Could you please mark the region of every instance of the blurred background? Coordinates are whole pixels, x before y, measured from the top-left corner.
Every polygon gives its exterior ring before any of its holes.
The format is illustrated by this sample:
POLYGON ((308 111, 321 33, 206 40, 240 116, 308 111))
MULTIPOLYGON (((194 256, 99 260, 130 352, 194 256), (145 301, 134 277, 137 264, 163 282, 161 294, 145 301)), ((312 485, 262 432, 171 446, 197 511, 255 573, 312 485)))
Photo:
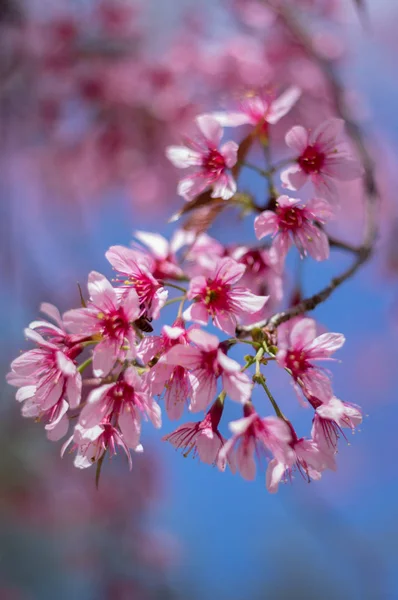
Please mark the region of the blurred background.
MULTIPOLYGON (((361 431, 340 446, 338 473, 326 473, 320 482, 307 484, 298 477, 273 497, 266 492, 263 475, 252 484, 179 455, 148 427, 144 434, 145 454, 135 457, 131 474, 122 458, 105 463, 99 491, 95 490, 94 472, 75 470, 68 455, 61 461, 58 446, 46 440, 42 426, 22 418, 12 390, 3 382, 11 360, 26 346, 22 329, 37 316, 40 301, 54 302, 62 311, 79 305, 76 282, 83 284, 92 268, 112 275, 103 253, 112 244, 129 244, 135 229, 154 230, 168 235, 174 230, 166 221, 183 203, 175 194, 177 175, 164 157, 164 148, 191 130, 193 117, 200 112, 225 108, 242 90, 271 85, 297 84, 306 92, 296 107, 274 130, 274 148, 282 148, 283 135, 293 123, 316 124, 333 112, 323 76, 291 33, 260 0, 24 0, 0 0, 0 350, 2 377, 0 416, 0 600, 99 600, 204 598, 253 599, 398 599, 398 441, 397 430, 398 256, 397 150, 398 146, 397 7, 396 0, 366 0, 366 15, 354 0, 292 0, 291 6, 305 25, 317 50, 345 79, 347 105, 369 135, 382 195, 380 235, 374 260, 316 311, 317 320, 329 330, 345 333, 347 341, 333 370, 336 396, 362 406, 366 415, 361 431)), ((334 250, 332 260, 321 266, 305 261, 298 283, 293 273, 287 286, 307 294, 319 288, 349 260, 342 252, 334 250)), ((340 237, 354 242, 359 239, 362 223, 359 186, 347 183, 342 190, 344 210, 333 227, 340 237)), ((213 223, 210 234, 228 244, 253 240, 253 217, 242 220, 238 214, 226 213, 213 223)), ((305 420, 287 381, 274 374, 273 389, 295 418, 305 420)), ((263 182, 248 174, 242 177, 242 188, 263 196, 263 182)), ((163 434, 175 427, 165 422, 163 434)))

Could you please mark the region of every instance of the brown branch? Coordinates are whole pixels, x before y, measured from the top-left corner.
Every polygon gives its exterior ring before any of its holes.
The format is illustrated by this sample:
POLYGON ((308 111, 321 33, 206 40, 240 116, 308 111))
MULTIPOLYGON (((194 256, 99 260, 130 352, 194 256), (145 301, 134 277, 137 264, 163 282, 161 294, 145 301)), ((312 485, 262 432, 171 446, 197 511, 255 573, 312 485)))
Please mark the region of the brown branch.
MULTIPOLYGON (((257 327, 264 326, 271 330, 294 317, 314 309, 320 304, 329 298, 335 289, 354 275, 372 254, 377 234, 377 221, 376 214, 379 198, 375 175, 373 160, 367 148, 363 134, 360 127, 352 118, 345 101, 344 88, 331 62, 319 55, 312 43, 311 38, 301 24, 294 13, 286 6, 274 6, 272 0, 263 1, 280 17, 294 38, 299 43, 303 50, 318 66, 322 72, 330 90, 336 112, 346 123, 347 131, 362 163, 364 170, 364 184, 366 221, 362 244, 359 249, 329 237, 332 245, 352 252, 357 256, 352 265, 332 280, 325 288, 285 311, 278 313, 262 323, 257 324, 257 327)), ((252 328, 241 328, 242 331, 250 332, 252 328)))

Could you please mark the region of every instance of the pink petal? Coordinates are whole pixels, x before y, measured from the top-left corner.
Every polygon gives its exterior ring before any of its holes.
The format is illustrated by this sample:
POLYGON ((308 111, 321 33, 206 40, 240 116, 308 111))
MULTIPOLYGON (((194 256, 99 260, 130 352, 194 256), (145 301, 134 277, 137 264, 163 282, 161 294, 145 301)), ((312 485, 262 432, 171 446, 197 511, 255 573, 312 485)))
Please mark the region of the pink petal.
POLYGON ((344 128, 344 120, 336 118, 331 118, 318 126, 310 136, 310 141, 311 145, 316 145, 319 150, 326 153, 334 148, 338 142, 338 140, 343 132, 344 128))
POLYGON ((182 196, 185 200, 189 201, 193 199, 202 192, 209 186, 209 179, 207 175, 202 173, 196 173, 196 174, 188 176, 180 180, 177 187, 177 191, 178 195, 182 196))
POLYGON ((220 152, 223 156, 225 160, 227 168, 231 168, 236 164, 237 160, 237 155, 239 147, 237 143, 233 141, 228 141, 221 147, 220 152))
POLYGON ((266 120, 271 124, 275 124, 284 116, 289 112, 296 103, 300 97, 302 92, 299 88, 295 86, 291 86, 274 101, 272 103, 266 120))
POLYGON ((278 219, 276 214, 272 211, 265 211, 255 218, 254 225, 255 234, 258 240, 268 235, 274 235, 278 229, 278 219))
POLYGON ((278 487, 284 475, 286 468, 284 464, 279 462, 275 459, 272 459, 269 463, 266 473, 266 485, 268 492, 272 493, 276 493, 278 491, 278 487))
POLYGON ((233 127, 240 126, 246 124, 251 124, 255 126, 256 122, 250 115, 243 112, 215 112, 210 115, 223 127, 233 127))
POLYGON ((337 350, 342 347, 345 341, 345 338, 343 334, 333 333, 325 333, 315 338, 312 342, 306 349, 310 358, 313 360, 328 358, 337 350))
POLYGON ((78 371, 75 376, 69 378, 67 382, 66 393, 71 409, 77 408, 80 403, 81 398, 82 384, 82 379, 81 375, 78 371))
POLYGON ((254 457, 255 447, 254 440, 250 438, 248 441, 239 445, 236 454, 236 460, 237 468, 241 475, 245 480, 251 481, 255 479, 256 473, 256 465, 254 457))
POLYGON ((330 156, 326 160, 322 170, 325 174, 341 181, 350 181, 358 178, 363 175, 363 169, 357 161, 343 156, 330 156))
POLYGON ((234 314, 230 312, 224 312, 218 311, 213 317, 213 324, 222 331, 234 337, 235 333, 237 324, 237 320, 234 314))
POLYGON ((240 280, 244 273, 246 269, 245 265, 241 264, 237 262, 231 258, 226 257, 218 261, 214 277, 214 280, 224 285, 232 285, 236 283, 240 280))
POLYGON ((93 271, 89 273, 88 282, 88 291, 93 302, 96 306, 107 310, 112 309, 116 306, 117 298, 116 293, 112 285, 107 279, 108 278, 97 272, 93 271))
POLYGON ((192 166, 199 166, 202 162, 202 158, 199 152, 197 152, 187 147, 183 146, 170 146, 166 148, 166 156, 175 167, 180 168, 186 168, 192 166))
POLYGON ((236 182, 231 174, 225 172, 213 183, 213 187, 211 195, 212 198, 220 198, 226 200, 228 200, 233 197, 237 190, 237 186, 236 182))
POLYGON ((199 456, 200 460, 206 464, 214 464, 217 458, 220 448, 222 444, 220 439, 216 434, 210 437, 202 433, 198 438, 196 442, 196 446, 199 456))
POLYGON ((230 291, 229 296, 238 310, 240 318, 246 315, 251 315, 259 311, 264 307, 268 300, 269 296, 258 296, 254 294, 245 288, 236 288, 230 291))
POLYGON ((61 316, 59 310, 53 305, 49 303, 42 303, 40 306, 40 312, 44 313, 54 321, 55 321, 60 328, 61 329, 63 329, 63 324, 61 316))
POLYGON ((282 187, 287 188, 293 190, 297 190, 301 189, 308 179, 308 175, 304 172, 298 164, 289 167, 281 172, 280 176, 282 183, 282 187))
POLYGON ((232 400, 243 404, 249 401, 251 397, 252 391, 252 384, 248 376, 244 373, 238 372, 233 373, 222 373, 223 388, 226 393, 232 400))
POLYGON ((302 126, 293 126, 287 133, 285 137, 285 141, 288 146, 295 151, 296 151, 299 156, 305 150, 308 145, 308 134, 306 129, 302 126))
POLYGON ((119 416, 118 422, 124 440, 128 447, 134 450, 139 444, 140 440, 141 428, 141 424, 139 415, 137 411, 127 411, 124 408, 119 416))
POLYGON ((290 343, 292 348, 296 350, 300 350, 309 344, 315 339, 316 335, 316 324, 314 320, 310 318, 302 318, 295 324, 291 330, 290 335, 290 343))
POLYGON ((117 359, 119 350, 117 342, 110 339, 104 339, 97 345, 95 347, 93 351, 93 372, 95 377, 103 377, 109 374, 117 359))
POLYGON ((207 406, 211 403, 215 396, 217 391, 217 381, 216 377, 207 371, 198 369, 189 374, 190 383, 192 387, 191 403, 189 407, 192 412, 199 412, 206 409, 207 406))
POLYGON ((205 304, 201 302, 195 302, 184 311, 183 316, 184 320, 192 321, 203 325, 207 325, 208 321, 209 315, 207 308, 205 304))
POLYGON ((215 118, 208 114, 204 114, 196 117, 196 121, 197 125, 207 142, 217 148, 221 140, 223 134, 223 130, 220 124, 215 118))
POLYGON ((201 358, 202 354, 201 350, 198 348, 194 348, 190 346, 180 344, 171 348, 160 360, 158 364, 173 365, 178 366, 182 366, 186 368, 195 368, 198 364, 201 358))
POLYGON ((219 339, 215 336, 199 329, 191 329, 188 334, 189 340, 198 346, 201 350, 209 352, 218 348, 219 344, 219 339))

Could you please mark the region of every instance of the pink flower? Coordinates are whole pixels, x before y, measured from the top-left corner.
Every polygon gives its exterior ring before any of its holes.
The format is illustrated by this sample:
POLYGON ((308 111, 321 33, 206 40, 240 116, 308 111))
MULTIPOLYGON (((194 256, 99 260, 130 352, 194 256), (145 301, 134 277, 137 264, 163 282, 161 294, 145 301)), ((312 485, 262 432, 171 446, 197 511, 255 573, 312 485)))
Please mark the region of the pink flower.
POLYGON ((252 385, 247 375, 241 372, 239 364, 224 353, 220 347, 218 338, 206 332, 194 328, 188 334, 189 340, 194 343, 196 347, 181 345, 174 346, 158 361, 170 365, 176 365, 190 370, 189 377, 192 390, 190 410, 197 412, 205 409, 215 396, 217 391, 217 381, 218 377, 222 378, 223 389, 232 400, 243 403, 247 402, 251 395, 252 385))
POLYGON ((54 441, 60 439, 67 431, 69 422, 66 414, 69 408, 75 408, 80 404, 82 382, 74 358, 81 351, 80 347, 62 350, 59 346, 46 340, 37 332, 31 329, 26 329, 25 334, 27 338, 36 343, 38 348, 25 352, 13 361, 11 365, 11 371, 7 376, 8 383, 20 388, 17 392, 16 398, 19 402, 23 402, 22 413, 24 417, 40 419, 46 422, 45 428, 49 439, 54 441))
POLYGON ((249 93, 241 100, 238 112, 222 112, 212 113, 212 116, 224 127, 233 127, 248 124, 254 126, 264 126, 265 132, 268 124, 275 124, 291 110, 301 95, 301 90, 295 86, 291 86, 282 94, 278 98, 271 94, 259 94, 249 93))
POLYGON ((209 115, 201 115, 195 119, 200 132, 200 134, 196 140, 188 140, 186 146, 169 146, 166 150, 166 157, 178 168, 198 167, 198 171, 182 179, 178 186, 178 194, 187 200, 191 200, 207 188, 212 188, 212 197, 228 200, 236 193, 236 183, 228 170, 236 164, 238 145, 232 141, 227 142, 219 149, 219 145, 224 131, 216 120, 209 115))
MULTIPOLYGON (((168 441, 176 448, 182 450, 185 457, 192 451, 195 458, 198 455, 201 461, 208 464, 216 464, 221 449, 226 441, 219 431, 218 427, 223 411, 223 403, 217 399, 202 421, 186 423, 180 426, 173 432, 163 437, 163 441, 168 441)), ((233 465, 231 462, 230 466, 233 471, 233 465)), ((225 469, 226 463, 225 461, 223 467, 225 469)))
MULTIPOLYGON (((75 426, 74 433, 65 443, 60 452, 62 457, 68 447, 73 441, 71 452, 76 450, 76 456, 74 462, 75 467, 82 469, 87 468, 101 459, 107 451, 111 456, 116 455, 116 449, 118 445, 123 449, 127 457, 130 471, 132 467, 132 464, 130 452, 119 431, 107 421, 106 423, 94 426, 90 428, 85 428, 79 423, 75 426)), ((142 452, 142 445, 135 448, 136 452, 142 452)))
POLYGON ((286 144, 299 155, 296 161, 296 165, 290 167, 281 173, 281 177, 284 187, 295 190, 300 189, 309 177, 315 188, 316 194, 333 202, 338 198, 338 190, 334 180, 347 181, 359 178, 362 174, 362 169, 359 163, 350 157, 346 151, 341 147, 340 139, 344 126, 344 120, 333 118, 324 122, 311 133, 301 126, 294 126, 286 135, 286 144))
POLYGON ((175 235, 169 243, 164 237, 159 234, 140 231, 136 231, 134 235, 139 241, 147 247, 150 253, 151 260, 150 271, 155 279, 174 278, 179 279, 183 274, 182 269, 178 266, 175 254, 183 245, 182 239, 179 235, 175 235))
POLYGON ((321 199, 313 199, 305 204, 300 205, 300 199, 296 199, 283 195, 278 198, 275 212, 268 210, 256 217, 254 224, 255 232, 258 239, 271 234, 274 238, 273 247, 280 259, 284 259, 292 243, 296 245, 303 257, 308 253, 316 260, 321 261, 329 258, 329 243, 327 235, 314 222, 324 223, 331 217, 332 211, 329 204, 321 199))
POLYGON ((263 455, 269 453, 282 461, 290 460, 292 453, 290 442, 292 438, 290 427, 282 419, 275 417, 262 418, 255 412, 253 407, 247 404, 244 408, 244 417, 229 424, 230 429, 234 435, 225 444, 219 453, 218 463, 221 470, 225 469, 225 460, 233 458, 239 472, 245 480, 254 480, 256 473, 255 453, 259 459, 263 455))
MULTIPOLYGON (((172 420, 177 420, 181 418, 187 400, 191 395, 192 389, 188 373, 185 368, 179 365, 172 365, 165 361, 158 361, 151 369, 148 374, 148 380, 150 384, 152 394, 157 395, 164 393, 165 406, 168 417, 172 420)), ((138 354, 145 365, 157 355, 162 356, 175 345, 182 344, 188 344, 188 332, 196 326, 185 331, 184 322, 181 318, 177 320, 172 327, 166 325, 163 327, 161 336, 147 337, 141 342, 138 354)))
POLYGON ((210 315, 215 326, 229 334, 234 335, 239 318, 241 322, 263 308, 269 296, 257 296, 246 288, 233 286, 242 278, 246 267, 230 258, 224 258, 219 261, 213 271, 212 275, 206 279, 204 276, 197 276, 191 280, 187 296, 191 300, 195 301, 183 314, 184 318, 201 324, 206 325, 210 315))
POLYGON ((281 263, 276 252, 272 249, 252 248, 245 246, 239 246, 229 250, 230 256, 240 264, 244 265, 246 269, 240 281, 241 285, 250 289, 259 295, 269 295, 270 302, 277 303, 281 301, 283 297, 283 283, 281 263))
POLYGON ((115 383, 103 385, 93 390, 90 394, 78 420, 84 429, 89 429, 97 425, 108 423, 117 424, 124 442, 129 448, 136 449, 140 442, 141 426, 141 416, 146 415, 157 429, 161 427, 161 411, 159 406, 152 398, 144 378, 139 376, 135 368, 131 367, 126 369, 115 383))
POLYGON ((312 435, 313 439, 323 448, 330 448, 337 449, 337 441, 343 428, 349 428, 353 431, 362 421, 362 414, 359 407, 355 405, 343 402, 335 397, 331 397, 326 403, 321 403, 317 398, 309 398, 309 401, 316 410, 313 422, 312 435))
POLYGON ((153 265, 151 257, 135 250, 121 246, 112 246, 105 254, 107 259, 116 271, 123 275, 123 279, 120 280, 126 288, 133 287, 139 299, 140 310, 140 314, 150 319, 159 317, 160 311, 167 299, 168 293, 162 284, 155 278, 151 272, 153 265))
POLYGON ((291 445, 293 452, 288 457, 287 463, 276 459, 271 460, 268 466, 266 476, 266 484, 267 488, 270 493, 276 493, 281 480, 291 479, 294 466, 309 482, 310 479, 317 480, 321 478, 322 472, 326 469, 336 470, 335 457, 335 451, 318 445, 314 440, 308 440, 303 438, 299 439, 296 436, 291 445))
POLYGON ((88 289, 90 296, 90 301, 87 308, 75 309, 69 311, 64 314, 64 321, 67 327, 74 333, 86 336, 98 336, 100 341, 95 347, 93 353, 93 372, 96 377, 106 376, 113 368, 117 360, 123 361, 128 356, 135 357, 135 346, 136 332, 132 323, 140 316, 139 300, 137 294, 133 288, 122 295, 117 293, 108 280, 102 275, 92 270, 88 279, 88 289))
POLYGON ((332 396, 331 384, 328 375, 318 367, 314 365, 312 361, 331 360, 331 355, 344 344, 345 339, 342 334, 334 333, 327 333, 317 336, 315 321, 309 318, 303 318, 296 321, 293 325, 287 324, 280 334, 278 341, 278 351, 276 357, 279 365, 290 370, 295 383, 298 383, 306 397, 314 396, 326 403, 332 396))

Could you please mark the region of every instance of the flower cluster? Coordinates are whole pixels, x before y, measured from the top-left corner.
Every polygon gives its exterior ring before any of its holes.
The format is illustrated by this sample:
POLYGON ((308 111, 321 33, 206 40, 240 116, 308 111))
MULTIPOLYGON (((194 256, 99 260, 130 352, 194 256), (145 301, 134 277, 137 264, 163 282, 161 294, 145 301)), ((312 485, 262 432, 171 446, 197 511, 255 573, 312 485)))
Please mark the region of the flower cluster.
POLYGON ((362 420, 360 409, 335 397, 329 372, 320 365, 332 359, 344 342, 343 334, 320 332, 316 322, 301 310, 279 320, 271 315, 286 300, 286 258, 295 246, 299 256, 324 261, 329 257, 329 238, 325 227, 337 208, 338 182, 361 177, 361 166, 342 144, 343 120, 331 117, 311 133, 298 124, 287 132, 285 142, 292 156, 281 163, 254 166, 246 160, 259 145, 269 158, 273 126, 299 103, 301 91, 291 87, 281 94, 252 93, 243 97, 239 111, 199 115, 196 120, 198 135, 179 146, 169 146, 165 153, 175 167, 192 171, 178 183, 178 192, 186 201, 193 222, 200 212, 237 206, 253 216, 253 233, 263 244, 223 245, 199 228, 178 229, 169 242, 157 233, 137 232, 132 247, 112 246, 105 255, 116 274, 112 283, 101 273, 91 272, 88 278, 88 295, 80 307, 61 314, 47 303, 40 308, 52 321, 34 321, 24 332, 35 348, 21 354, 12 364, 7 381, 18 388, 16 397, 22 404, 22 415, 44 422, 50 440, 66 439, 61 450, 73 452, 76 467, 85 468, 95 463, 100 468, 105 455, 112 456, 122 449, 131 468, 133 452, 142 452, 142 425, 147 420, 156 428, 162 427, 162 404, 170 421, 183 419, 186 411, 204 414, 199 420, 186 422, 163 438, 177 448, 225 471, 227 465, 247 480, 255 479, 257 466, 266 466, 266 486, 271 493, 297 469, 306 479, 319 479, 325 470, 336 468, 337 441, 345 428, 354 429, 362 420), (290 379, 301 401, 312 409, 312 427, 309 437, 301 437, 268 387, 267 369, 275 368, 290 379), (237 189, 242 169, 256 169, 268 182, 269 194, 264 205, 237 189), (220 431, 229 399, 241 407, 242 417, 228 425, 232 435, 228 440, 220 431), (248 127, 240 144, 232 140, 221 143, 225 127, 248 127), (312 185, 305 200, 287 195, 287 189, 296 195, 308 179, 312 185), (261 389, 273 413, 264 415, 263 401, 257 406, 257 389, 261 389))

